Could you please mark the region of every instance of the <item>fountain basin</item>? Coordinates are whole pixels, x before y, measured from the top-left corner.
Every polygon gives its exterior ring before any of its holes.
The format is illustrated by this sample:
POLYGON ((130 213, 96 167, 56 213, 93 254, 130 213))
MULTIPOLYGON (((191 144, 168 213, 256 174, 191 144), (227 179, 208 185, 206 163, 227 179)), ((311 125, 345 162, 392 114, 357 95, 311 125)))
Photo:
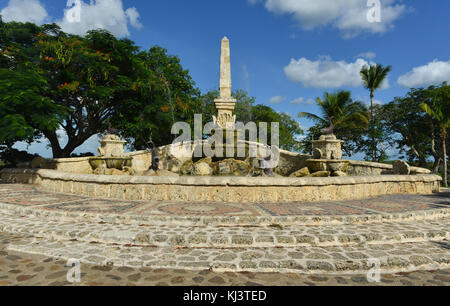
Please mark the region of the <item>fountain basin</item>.
POLYGON ((94 157, 89 159, 89 162, 91 166, 94 171, 104 165, 106 168, 111 169, 123 170, 124 167, 131 167, 133 158, 131 157, 94 157))
POLYGON ((349 161, 341 160, 335 160, 315 159, 310 159, 306 161, 307 165, 311 173, 315 172, 324 171, 335 172, 337 171, 346 172, 349 164, 349 161))
POLYGON ((441 177, 432 174, 414 175, 389 175, 349 177, 300 178, 234 177, 158 177, 78 174, 61 172, 56 170, 38 169, 2 169, 0 175, 3 181, 9 183, 18 183, 33 184, 45 191, 69 193, 86 196, 133 200, 145 200, 183 202, 187 205, 191 202, 199 202, 210 201, 228 203, 286 203, 343 200, 360 200, 387 194, 429 194, 439 192, 441 177))

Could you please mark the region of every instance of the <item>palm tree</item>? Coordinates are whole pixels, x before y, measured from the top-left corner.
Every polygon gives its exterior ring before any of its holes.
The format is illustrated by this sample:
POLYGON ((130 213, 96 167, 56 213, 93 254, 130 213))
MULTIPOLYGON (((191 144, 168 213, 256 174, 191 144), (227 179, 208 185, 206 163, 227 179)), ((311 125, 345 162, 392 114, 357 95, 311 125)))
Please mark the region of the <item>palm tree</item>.
POLYGON ((298 116, 301 118, 306 118, 316 122, 323 126, 330 125, 329 132, 334 133, 337 127, 341 127, 354 128, 367 127, 368 123, 368 119, 367 110, 363 103, 351 100, 351 93, 348 91, 339 91, 339 92, 331 94, 327 92, 324 93, 323 99, 317 98, 317 102, 320 108, 321 108, 322 116, 320 116, 306 112, 301 112, 298 116))
POLYGON ((384 67, 379 64, 368 66, 363 66, 360 73, 363 80, 363 86, 370 91, 371 117, 373 116, 373 108, 374 94, 376 90, 380 89, 389 72, 391 71, 392 67, 390 66, 384 67))
POLYGON ((435 89, 431 87, 431 97, 430 101, 425 103, 421 103, 420 106, 427 114, 433 117, 440 129, 440 135, 442 144, 442 148, 444 165, 444 186, 448 188, 447 173, 448 170, 447 165, 447 156, 446 145, 447 131, 450 127, 450 87, 444 83, 442 87, 435 89))
MULTIPOLYGON (((390 66, 384 67, 379 64, 368 66, 363 66, 360 73, 363 81, 363 86, 370 91, 370 125, 372 128, 374 124, 373 120, 374 114, 374 94, 376 90, 380 89, 389 72, 391 71, 392 67, 390 66)), ((375 136, 372 135, 372 160, 375 161, 376 159, 375 136)))

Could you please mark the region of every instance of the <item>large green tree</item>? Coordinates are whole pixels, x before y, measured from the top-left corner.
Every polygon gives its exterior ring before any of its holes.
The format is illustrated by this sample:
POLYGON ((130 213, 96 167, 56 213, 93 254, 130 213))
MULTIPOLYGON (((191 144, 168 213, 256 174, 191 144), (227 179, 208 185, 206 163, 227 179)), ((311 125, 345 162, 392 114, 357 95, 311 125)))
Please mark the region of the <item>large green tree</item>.
POLYGON ((392 137, 389 133, 386 120, 385 109, 382 105, 378 105, 373 106, 372 110, 373 116, 371 120, 367 129, 358 142, 359 151, 365 154, 364 159, 368 161, 378 162, 382 162, 386 161, 389 157, 388 152, 391 147, 392 137))
POLYGON ((443 173, 444 179, 444 186, 447 187, 448 186, 447 175, 448 168, 447 167, 447 153, 446 142, 448 130, 450 127, 450 86, 444 83, 444 85, 431 91, 430 90, 429 101, 421 103, 420 106, 426 113, 434 119, 437 124, 439 128, 442 146, 442 157, 444 165, 443 173))
POLYGON ((403 157, 413 164, 417 164, 418 166, 428 168, 428 163, 431 158, 433 159, 433 164, 432 168, 434 173, 438 171, 442 156, 439 131, 438 127, 434 119, 422 111, 421 104, 429 101, 430 91, 434 91, 435 87, 412 89, 405 97, 397 97, 391 102, 383 106, 384 110, 383 115, 386 132, 391 138, 391 140, 400 154, 405 154, 403 157))
POLYGON ((126 137, 134 148, 143 148, 150 137, 159 145, 171 142, 170 127, 172 122, 187 119, 199 104, 199 93, 186 70, 182 69, 179 58, 167 55, 166 50, 159 47, 154 47, 147 51, 143 51, 128 39, 118 39, 106 31, 101 30, 91 31, 84 37, 64 33, 55 25, 36 26, 32 24, 12 23, 2 23, 0 31, 2 33, 0 65, 0 73, 4 82, 0 82, 0 124, 8 125, 13 119, 22 130, 8 129, 4 131, 6 135, 0 134, 0 143, 44 135, 50 142, 54 157, 67 157, 79 146, 92 136, 104 132, 111 126, 116 128, 122 136, 126 137), (68 143, 63 147, 58 138, 57 129, 62 129, 67 135, 68 143), (11 101, 15 101, 17 108, 11 107, 11 101), (46 116, 37 116, 41 113, 46 116))
POLYGON ((31 23, 6 23, 0 22, 0 144, 10 149, 15 142, 20 141, 31 142, 42 135, 41 130, 51 130, 56 131, 59 125, 58 120, 66 115, 68 110, 60 105, 55 104, 50 97, 46 95, 49 87, 49 81, 43 75, 43 70, 38 68, 39 52, 35 46, 39 39, 38 35, 43 31, 53 34, 55 28, 51 26, 39 27, 31 23))
POLYGON ((158 46, 154 46, 147 51, 141 52, 138 56, 149 79, 144 79, 132 84, 133 91, 139 91, 143 82, 149 82, 151 89, 146 94, 144 99, 130 99, 130 97, 123 97, 123 102, 116 107, 114 121, 122 136, 129 140, 131 149, 145 149, 150 136, 157 146, 170 144, 176 136, 171 134, 171 128, 174 123, 179 121, 186 122, 193 128, 194 114, 201 113, 202 104, 200 98, 201 94, 191 77, 188 70, 182 68, 179 57, 167 55, 167 50, 158 46))

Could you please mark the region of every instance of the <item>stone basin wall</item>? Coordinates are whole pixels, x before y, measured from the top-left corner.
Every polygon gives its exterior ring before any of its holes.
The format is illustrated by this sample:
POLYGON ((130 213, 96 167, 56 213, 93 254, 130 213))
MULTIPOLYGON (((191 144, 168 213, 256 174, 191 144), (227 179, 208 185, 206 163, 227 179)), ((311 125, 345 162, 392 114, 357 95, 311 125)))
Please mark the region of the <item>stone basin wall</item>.
POLYGON ((37 168, 57 170, 63 172, 85 174, 92 174, 92 169, 89 163, 89 157, 80 157, 78 158, 70 158, 48 159, 40 159, 33 163, 32 161, 31 168, 37 168))
POLYGON ((117 176, 87 175, 68 173, 53 170, 21 169, 5 169, 0 172, 1 177, 4 182, 13 183, 36 184, 40 190, 67 193, 93 197, 133 200, 147 200, 185 202, 200 202, 204 201, 257 203, 266 202, 289 202, 347 200, 358 200, 388 194, 430 194, 439 192, 441 177, 434 175, 393 175, 346 177, 307 178, 227 177, 161 177, 117 176))
MULTIPOLYGON (((57 170, 63 172, 83 174, 91 174, 92 170, 89 161, 89 157, 83 157, 79 158, 47 159, 41 159, 31 163, 31 167, 37 169, 48 169, 57 170)), ((192 159, 191 157, 194 151, 194 145, 190 150, 186 150, 182 144, 174 144, 158 148, 160 158, 160 169, 177 173, 184 163, 192 159)), ((310 155, 296 153, 283 150, 279 150, 280 154, 278 165, 273 171, 278 174, 287 177, 293 173, 307 166, 307 160, 313 157, 310 155)), ((349 160, 349 166, 346 173, 350 176, 375 176, 380 175, 393 174, 393 166, 389 164, 349 160)), ((146 172, 151 165, 152 159, 152 153, 149 151, 138 151, 136 152, 126 153, 125 156, 133 158, 132 163, 132 169, 138 173, 146 172)), ((428 174, 431 172, 426 169, 411 167, 412 174, 428 174)), ((264 145, 257 143, 245 142, 249 144, 254 144, 259 147, 264 145)))
POLYGON ((347 170, 347 174, 351 176, 369 176, 387 174, 392 174, 393 166, 389 164, 378 163, 372 162, 359 161, 349 160, 349 165, 347 170))

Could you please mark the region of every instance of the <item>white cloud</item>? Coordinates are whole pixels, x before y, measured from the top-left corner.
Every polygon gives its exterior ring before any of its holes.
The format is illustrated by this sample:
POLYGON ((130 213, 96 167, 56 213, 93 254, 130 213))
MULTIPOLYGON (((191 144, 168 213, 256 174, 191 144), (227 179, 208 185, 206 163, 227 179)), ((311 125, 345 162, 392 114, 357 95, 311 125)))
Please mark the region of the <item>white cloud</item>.
MULTIPOLYGON (((346 61, 333 61, 329 56, 323 56, 314 62, 305 58, 301 58, 298 60, 292 59, 289 65, 284 68, 284 71, 288 79, 296 83, 301 83, 304 87, 327 88, 337 88, 346 86, 353 87, 357 87, 362 85, 362 80, 360 74, 361 68, 366 65, 372 64, 363 59, 359 58, 354 62, 347 63, 346 61)), ((385 89, 389 87, 389 82, 387 79, 383 84, 382 89, 385 89)))
POLYGON ((302 97, 298 97, 300 98, 295 99, 289 102, 292 104, 296 104, 299 105, 303 103, 304 102, 304 98, 302 97))
POLYGON ((3 21, 8 22, 12 21, 21 22, 30 22, 38 24, 42 23, 47 19, 48 15, 45 7, 41 4, 39 0, 11 0, 8 2, 8 6, 4 7, 0 12, 2 16, 3 21))
POLYGON ((132 7, 124 11, 122 0, 91 0, 89 4, 82 1, 80 1, 80 22, 75 22, 71 17, 69 9, 66 9, 62 20, 58 22, 63 31, 80 35, 84 35, 87 31, 95 29, 106 29, 116 36, 120 37, 129 36, 130 34, 128 24, 136 28, 141 28, 142 26, 139 20, 139 14, 136 8, 132 7))
POLYGON ((271 104, 278 104, 284 101, 285 101, 286 98, 281 96, 275 96, 271 98, 270 98, 268 102, 271 104))
MULTIPOLYGON (((340 30, 343 34, 345 38, 350 38, 358 35, 362 32, 379 33, 383 33, 394 27, 394 23, 407 9, 405 5, 399 4, 402 0, 384 0, 381 4, 381 22, 369 22, 367 16, 370 8, 367 5, 367 1, 363 0, 265 0, 265 6, 268 11, 279 14, 288 14, 293 16, 301 28, 307 30, 330 25, 340 30)), ((251 6, 263 1, 262 0, 248 0, 251 6)))
POLYGON ((128 18, 129 18, 130 24, 134 27, 139 29, 142 28, 142 25, 139 20, 140 15, 135 7, 130 7, 132 8, 128 8, 125 12, 128 18))
POLYGON ((312 99, 310 98, 305 101, 305 98, 304 97, 300 97, 296 99, 295 99, 289 102, 292 104, 298 105, 305 104, 311 105, 315 103, 314 99, 312 99))
POLYGON ((409 88, 416 87, 424 87, 432 85, 437 85, 445 81, 450 82, 450 61, 445 62, 443 61, 434 60, 426 65, 413 68, 413 70, 403 75, 398 78, 398 85, 409 88))
POLYGON ((370 52, 364 52, 359 54, 354 58, 363 58, 367 59, 372 60, 377 57, 375 52, 368 51, 370 52))

